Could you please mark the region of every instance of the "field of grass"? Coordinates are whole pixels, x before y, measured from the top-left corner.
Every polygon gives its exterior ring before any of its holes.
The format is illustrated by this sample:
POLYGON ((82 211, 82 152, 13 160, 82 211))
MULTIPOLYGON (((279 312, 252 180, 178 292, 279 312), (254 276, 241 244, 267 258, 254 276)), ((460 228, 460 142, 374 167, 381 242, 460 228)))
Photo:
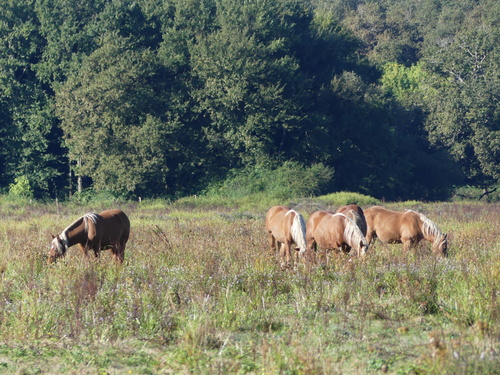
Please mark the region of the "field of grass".
MULTIPOLYGON (((45 261, 52 234, 57 234, 74 220, 88 211, 99 211, 112 205, 78 206, 41 204, 25 205, 0 200, 0 373, 13 374, 63 373, 72 374, 361 374, 368 373, 413 374, 500 374, 500 207, 499 203, 427 203, 413 202, 385 204, 394 209, 409 208, 423 212, 451 237, 448 259, 434 258, 426 241, 415 251, 404 255, 401 245, 375 244, 367 258, 350 260, 345 256, 331 256, 327 262, 308 269, 303 266, 283 271, 269 251, 264 226, 265 209, 258 205, 242 209, 214 204, 199 204, 194 199, 177 202, 116 203, 112 207, 123 209, 130 217, 132 229, 123 266, 116 266, 106 251, 99 261, 86 262, 77 248, 70 248, 65 259, 49 266, 45 261)), ((307 218, 316 209, 337 209, 326 200, 307 199, 293 204, 307 218)))

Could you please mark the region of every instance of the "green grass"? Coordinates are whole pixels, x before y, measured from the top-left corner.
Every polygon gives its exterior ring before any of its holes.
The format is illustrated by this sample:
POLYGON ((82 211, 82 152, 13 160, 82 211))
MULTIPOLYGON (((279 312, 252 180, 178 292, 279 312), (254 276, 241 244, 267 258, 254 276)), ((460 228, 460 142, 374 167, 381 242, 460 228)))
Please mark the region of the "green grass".
MULTIPOLYGON (((260 202, 241 206, 219 205, 215 200, 206 206, 196 203, 156 201, 117 204, 130 216, 132 228, 124 265, 117 267, 106 252, 99 261, 86 262, 76 248, 71 248, 66 258, 49 267, 45 262, 51 235, 58 233, 80 215, 103 207, 38 204, 13 207, 10 202, 0 201, 0 374, 34 373, 187 374, 306 374, 377 373, 384 371, 394 374, 498 374, 500 346, 500 247, 500 206, 495 203, 437 203, 407 202, 387 205, 396 209, 410 208, 420 210, 452 236, 449 259, 438 259, 431 255, 428 243, 424 243, 414 252, 404 254, 400 245, 376 244, 367 259, 349 261, 346 256, 330 257, 328 262, 309 269, 303 266, 284 272, 269 251, 263 221, 266 210, 260 202)), ((335 209, 341 200, 297 200, 295 206, 307 217, 318 208, 335 209)))

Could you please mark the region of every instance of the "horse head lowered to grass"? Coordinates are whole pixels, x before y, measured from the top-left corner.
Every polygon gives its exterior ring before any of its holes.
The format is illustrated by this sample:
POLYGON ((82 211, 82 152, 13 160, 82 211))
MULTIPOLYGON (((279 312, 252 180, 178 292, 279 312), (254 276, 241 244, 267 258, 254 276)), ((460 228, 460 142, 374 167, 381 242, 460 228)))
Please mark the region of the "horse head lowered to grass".
POLYGON ((403 243, 404 249, 406 251, 415 246, 423 239, 432 243, 433 252, 446 257, 448 245, 447 238, 447 234, 443 234, 436 224, 421 213, 410 210, 400 212, 389 210, 380 206, 373 206, 364 210, 365 217, 367 222, 367 239, 370 243, 373 239, 378 238, 385 243, 403 243))
POLYGON ((88 250, 93 250, 97 258, 101 250, 110 249, 116 261, 123 264, 125 247, 129 237, 130 229, 130 222, 127 216, 123 211, 116 209, 106 210, 98 214, 94 213, 88 213, 76 220, 65 229, 58 235, 53 237, 48 259, 48 263, 52 263, 58 258, 65 256, 68 248, 74 245, 79 244, 81 250, 88 259, 88 250))

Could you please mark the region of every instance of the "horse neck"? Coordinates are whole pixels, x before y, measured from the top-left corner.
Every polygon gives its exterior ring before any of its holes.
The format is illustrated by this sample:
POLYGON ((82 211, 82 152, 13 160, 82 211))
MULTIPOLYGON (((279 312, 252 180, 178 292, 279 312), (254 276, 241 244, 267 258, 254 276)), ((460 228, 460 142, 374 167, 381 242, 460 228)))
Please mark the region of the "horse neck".
POLYGON ((421 227, 422 234, 425 240, 429 241, 430 242, 434 245, 436 245, 444 236, 444 235, 435 224, 434 222, 433 222, 424 215, 419 213, 420 218, 422 222, 421 227))
POLYGON ((84 217, 81 217, 74 222, 68 227, 63 231, 63 235, 66 237, 68 246, 66 247, 70 247, 85 240, 86 232, 86 226, 84 217))
POLYGON ((348 245, 354 248, 358 251, 360 250, 360 243, 367 243, 365 238, 363 234, 358 226, 353 220, 343 214, 339 214, 344 216, 345 229, 344 230, 344 238, 348 245))

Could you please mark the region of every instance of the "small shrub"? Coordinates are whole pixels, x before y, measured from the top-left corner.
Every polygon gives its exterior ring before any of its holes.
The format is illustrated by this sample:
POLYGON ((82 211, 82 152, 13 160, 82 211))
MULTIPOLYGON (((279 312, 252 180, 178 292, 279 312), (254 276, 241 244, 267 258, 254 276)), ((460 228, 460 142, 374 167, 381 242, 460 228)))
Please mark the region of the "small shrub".
POLYGON ((320 193, 323 187, 330 181, 333 176, 332 169, 321 164, 315 164, 309 167, 306 167, 296 162, 286 162, 277 167, 255 166, 232 171, 227 179, 219 184, 213 185, 207 190, 206 195, 211 196, 222 196, 230 198, 242 198, 254 194, 263 194, 278 199, 289 199, 309 196, 320 193))
POLYGON ((323 203, 337 206, 341 206, 351 204, 356 204, 360 206, 366 206, 371 205, 380 204, 380 201, 373 197, 353 192, 337 192, 326 195, 320 196, 315 199, 323 203))
POLYGON ((9 185, 9 194, 14 195, 12 196, 19 197, 29 199, 33 198, 34 194, 33 188, 32 188, 28 178, 25 175, 18 177, 15 178, 15 183, 9 185))

